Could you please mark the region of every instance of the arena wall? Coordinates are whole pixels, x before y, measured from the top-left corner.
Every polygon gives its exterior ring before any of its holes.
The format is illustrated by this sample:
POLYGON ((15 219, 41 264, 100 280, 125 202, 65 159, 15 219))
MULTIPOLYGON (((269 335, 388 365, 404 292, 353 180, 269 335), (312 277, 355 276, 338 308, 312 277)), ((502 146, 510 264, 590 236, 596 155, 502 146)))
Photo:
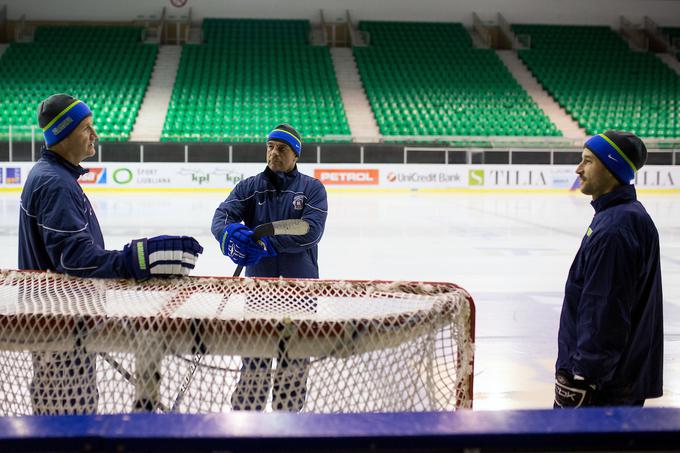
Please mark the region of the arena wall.
POLYGON ((24 14, 27 20, 69 20, 124 21, 158 16, 165 6, 167 15, 177 17, 186 16, 190 7, 193 20, 198 21, 205 17, 280 18, 307 18, 314 22, 319 21, 319 11, 323 10, 326 21, 343 20, 348 9, 355 20, 453 21, 471 25, 474 11, 484 20, 494 20, 500 11, 510 23, 537 23, 607 25, 618 28, 621 15, 635 23, 641 23, 645 15, 663 26, 680 26, 680 0, 456 0, 422 0, 415 2, 407 0, 347 0, 340 2, 333 0, 207 0, 186 0, 186 5, 181 8, 172 7, 170 0, 59 0, 7 0, 0 5, 7 4, 9 20, 17 20, 24 14))

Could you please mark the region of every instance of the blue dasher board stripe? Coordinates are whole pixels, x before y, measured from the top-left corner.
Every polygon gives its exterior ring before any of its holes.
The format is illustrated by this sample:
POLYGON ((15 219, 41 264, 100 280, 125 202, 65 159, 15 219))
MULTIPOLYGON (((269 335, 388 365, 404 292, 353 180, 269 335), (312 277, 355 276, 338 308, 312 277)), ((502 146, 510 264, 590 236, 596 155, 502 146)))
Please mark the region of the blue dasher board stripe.
POLYGON ((500 451, 519 451, 528 450, 555 451, 578 450, 601 451, 677 449, 680 445, 680 409, 660 408, 594 408, 581 410, 463 411, 452 413, 333 414, 239 413, 200 415, 176 414, 161 415, 149 414, 78 416, 32 416, 0 418, 0 451, 107 451, 116 452, 219 451, 242 452, 277 451, 453 451, 473 448, 500 451))

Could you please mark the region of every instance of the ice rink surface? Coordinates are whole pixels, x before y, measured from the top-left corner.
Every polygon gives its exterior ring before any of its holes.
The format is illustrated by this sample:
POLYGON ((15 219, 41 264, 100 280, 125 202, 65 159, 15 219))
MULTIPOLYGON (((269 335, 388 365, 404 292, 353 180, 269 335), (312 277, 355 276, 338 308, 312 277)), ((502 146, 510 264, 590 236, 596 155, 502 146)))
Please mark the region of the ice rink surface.
MULTIPOLYGON (((476 410, 547 408, 552 406, 556 338, 565 280, 570 265, 593 215, 588 197, 578 193, 520 193, 329 192, 329 216, 319 253, 321 278, 404 280, 453 282, 467 289, 475 300, 477 310, 474 406, 476 410)), ((236 267, 220 253, 217 241, 211 236, 210 226, 215 207, 228 195, 216 192, 110 193, 88 193, 104 232, 107 249, 120 249, 132 239, 163 234, 185 234, 195 236, 205 248, 193 275, 230 276, 236 267)), ((665 342, 664 397, 648 401, 647 406, 680 407, 680 194, 657 194, 646 192, 638 195, 654 220, 660 233, 664 299, 665 342)), ((17 231, 19 211, 19 192, 0 192, 0 268, 17 268, 17 231)))

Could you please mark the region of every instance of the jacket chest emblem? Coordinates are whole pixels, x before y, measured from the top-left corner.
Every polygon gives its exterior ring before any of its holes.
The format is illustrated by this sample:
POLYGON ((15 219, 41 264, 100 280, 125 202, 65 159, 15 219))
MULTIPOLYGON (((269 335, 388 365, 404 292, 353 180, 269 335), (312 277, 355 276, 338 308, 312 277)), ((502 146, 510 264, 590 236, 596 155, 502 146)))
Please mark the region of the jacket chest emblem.
POLYGON ((304 195, 296 195, 293 199, 292 203, 294 211, 295 210, 302 210, 304 206, 304 195))

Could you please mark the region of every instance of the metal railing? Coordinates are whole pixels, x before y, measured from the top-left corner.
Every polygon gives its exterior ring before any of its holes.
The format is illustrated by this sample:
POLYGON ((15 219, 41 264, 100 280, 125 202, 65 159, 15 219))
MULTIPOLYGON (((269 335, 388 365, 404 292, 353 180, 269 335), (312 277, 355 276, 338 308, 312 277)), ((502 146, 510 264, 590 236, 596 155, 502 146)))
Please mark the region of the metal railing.
POLYGON ((527 43, 522 42, 514 32, 511 26, 500 12, 497 15, 497 19, 501 33, 502 33, 510 40, 512 49, 530 48, 531 40, 530 35, 525 35, 527 43))
POLYGON ((350 38, 350 42, 351 46, 364 47, 370 45, 370 33, 358 29, 354 24, 351 18, 349 10, 346 10, 346 15, 348 30, 350 38))
MULTIPOLYGON (((317 25, 313 24, 310 26, 308 40, 311 45, 328 46, 329 43, 326 29, 327 25, 325 19, 323 10, 319 9, 319 24, 317 25)), ((335 45, 333 41, 331 44, 335 45)))
MULTIPOLYGON (((408 153, 412 151, 469 151, 469 157, 486 151, 525 152, 551 152, 551 164, 553 160, 553 154, 562 151, 582 150, 584 138, 546 137, 475 136, 382 136, 382 143, 373 144, 360 141, 360 137, 345 135, 320 135, 304 138, 307 143, 318 143, 320 147, 336 144, 360 148, 363 157, 363 147, 395 146, 404 148, 404 163, 410 163, 408 153)), ((0 126, 0 149, 9 150, 5 155, 0 151, 0 161, 26 161, 30 150, 31 161, 35 161, 43 144, 42 130, 35 126, 0 126)), ((201 144, 219 145, 219 143, 203 142, 186 142, 178 141, 147 143, 134 142, 118 143, 103 140, 99 142, 97 160, 102 161, 102 147, 106 150, 116 146, 137 147, 141 152, 142 162, 144 146, 148 145, 156 147, 160 145, 184 145, 186 153, 192 146, 201 144)), ((648 150, 658 150, 673 151, 680 155, 680 138, 644 138, 648 150)), ((223 142, 223 146, 230 147, 241 142, 236 136, 223 142)), ((474 158, 468 157, 467 162, 477 163, 474 158)), ((448 155, 443 158, 442 163, 448 163, 448 155)), ((513 163, 511 155, 508 163, 513 163)), ((674 153, 674 163, 676 158, 674 153)))
POLYGON ((22 15, 16 23, 14 30, 14 38, 15 42, 32 42, 34 37, 35 26, 26 21, 26 15, 22 15))
POLYGON ((620 16, 620 33, 631 43, 640 50, 649 50, 649 39, 640 26, 633 23, 624 16, 620 16))
POLYGON ((0 127, 0 142, 7 141, 9 154, 9 162, 13 161, 14 142, 31 142, 31 151, 32 161, 35 161, 36 152, 41 145, 43 139, 42 132, 35 126, 10 126, 0 127))
POLYGON ((472 13, 473 19, 473 30, 480 37, 485 48, 492 48, 493 40, 490 32, 487 26, 475 12, 472 13))
POLYGON ((655 35, 659 34, 660 33, 660 29, 654 20, 647 16, 644 16, 643 22, 645 30, 649 33, 655 35))

